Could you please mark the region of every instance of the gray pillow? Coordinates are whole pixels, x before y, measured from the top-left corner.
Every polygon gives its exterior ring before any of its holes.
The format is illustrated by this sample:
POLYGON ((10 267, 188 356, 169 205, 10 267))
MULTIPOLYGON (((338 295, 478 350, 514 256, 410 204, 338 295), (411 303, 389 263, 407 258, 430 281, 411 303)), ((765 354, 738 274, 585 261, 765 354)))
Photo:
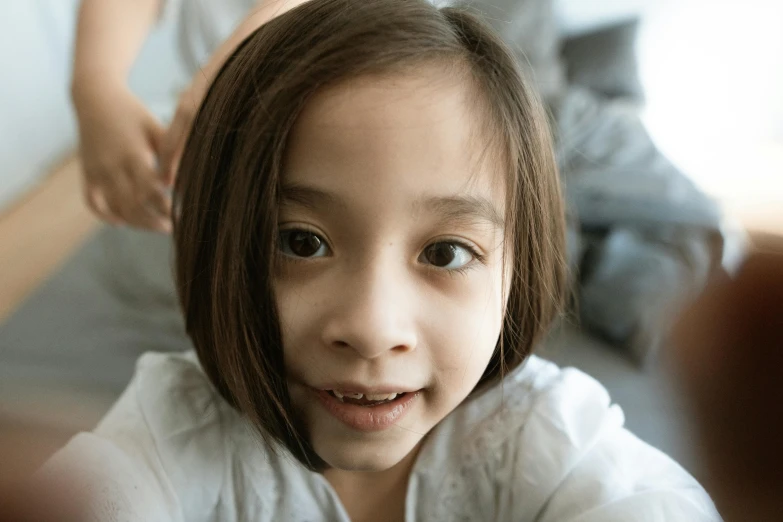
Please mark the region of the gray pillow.
POLYGON ((696 227, 658 224, 646 228, 616 226, 603 236, 593 235, 581 268, 581 281, 579 309, 583 323, 589 330, 615 345, 629 349, 631 357, 642 367, 655 360, 672 324, 684 305, 694 298, 703 288, 714 265, 711 240, 708 233, 696 227))
POLYGON ((639 23, 638 19, 631 19, 582 35, 567 39, 563 43, 561 55, 564 62, 569 83, 586 87, 609 98, 626 98, 640 103, 644 101, 643 88, 639 77, 636 50, 636 42, 639 23))
POLYGON ((544 100, 548 100, 561 93, 565 85, 565 77, 560 57, 560 40, 553 0, 472 0, 464 3, 479 10, 485 18, 514 50, 521 62, 524 70, 532 80, 544 100))

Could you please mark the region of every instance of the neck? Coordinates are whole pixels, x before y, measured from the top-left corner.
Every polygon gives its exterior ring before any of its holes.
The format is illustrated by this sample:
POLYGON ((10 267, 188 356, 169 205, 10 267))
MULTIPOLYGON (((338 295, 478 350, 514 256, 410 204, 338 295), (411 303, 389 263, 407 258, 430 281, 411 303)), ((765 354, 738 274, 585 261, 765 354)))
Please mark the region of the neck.
POLYGON ((420 444, 414 450, 395 466, 386 470, 377 472, 370 472, 350 471, 331 468, 323 472, 324 477, 330 484, 337 494, 352 522, 374 521, 383 522, 403 522, 408 481, 419 451, 420 444))

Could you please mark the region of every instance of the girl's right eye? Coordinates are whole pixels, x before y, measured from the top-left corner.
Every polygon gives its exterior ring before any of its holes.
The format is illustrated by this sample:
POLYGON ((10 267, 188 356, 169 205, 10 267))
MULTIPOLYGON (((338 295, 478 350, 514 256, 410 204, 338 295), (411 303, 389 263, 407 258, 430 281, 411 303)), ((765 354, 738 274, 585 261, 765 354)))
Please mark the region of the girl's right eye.
POLYGON ((283 254, 291 257, 302 258, 322 257, 326 255, 328 251, 326 243, 321 237, 316 234, 306 230, 296 229, 284 230, 279 233, 279 239, 280 249, 283 254))

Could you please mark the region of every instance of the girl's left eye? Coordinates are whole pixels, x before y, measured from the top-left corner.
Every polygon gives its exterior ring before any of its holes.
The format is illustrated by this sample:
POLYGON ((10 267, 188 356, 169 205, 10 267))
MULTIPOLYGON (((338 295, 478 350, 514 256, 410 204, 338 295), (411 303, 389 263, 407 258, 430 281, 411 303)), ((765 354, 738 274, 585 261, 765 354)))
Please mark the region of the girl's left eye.
POLYGON ((459 270, 467 266, 470 262, 479 257, 475 250, 465 245, 455 242, 438 242, 430 245, 425 248, 421 255, 421 260, 436 267, 448 270, 459 270))
POLYGON ((299 258, 303 258, 324 257, 328 252, 328 248, 326 243, 321 237, 314 233, 306 230, 295 229, 279 231, 279 243, 282 253, 289 256, 299 258))

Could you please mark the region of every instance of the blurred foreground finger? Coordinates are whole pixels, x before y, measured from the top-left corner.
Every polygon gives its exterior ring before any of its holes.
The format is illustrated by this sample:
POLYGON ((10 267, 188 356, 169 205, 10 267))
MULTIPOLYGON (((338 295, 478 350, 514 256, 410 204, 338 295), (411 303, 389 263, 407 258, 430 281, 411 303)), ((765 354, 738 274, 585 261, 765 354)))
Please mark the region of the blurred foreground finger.
POLYGON ((121 219, 112 212, 101 187, 91 187, 90 188, 86 188, 84 197, 86 205, 95 215, 103 221, 113 226, 115 226, 121 223, 121 219))
POLYGON ((701 298, 683 316, 675 329, 669 361, 690 406, 699 453, 702 458, 707 487, 727 521, 783 520, 783 389, 783 256, 772 254, 756 254, 747 260, 734 279, 720 278, 709 285, 701 298))

